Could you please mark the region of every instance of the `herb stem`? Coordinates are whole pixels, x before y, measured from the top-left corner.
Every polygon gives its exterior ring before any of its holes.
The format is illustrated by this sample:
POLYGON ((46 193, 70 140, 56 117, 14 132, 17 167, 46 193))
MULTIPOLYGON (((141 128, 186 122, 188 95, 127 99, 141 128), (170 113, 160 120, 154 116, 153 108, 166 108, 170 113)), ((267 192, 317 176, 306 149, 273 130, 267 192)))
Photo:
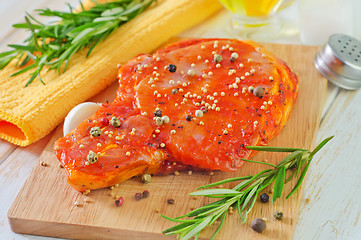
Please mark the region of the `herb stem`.
POLYGON ((41 16, 56 17, 61 19, 48 24, 43 24, 27 13, 25 17, 25 23, 15 24, 13 28, 21 28, 30 31, 31 35, 24 41, 24 45, 16 45, 12 44, 8 45, 12 49, 6 52, 0 53, 0 70, 7 66, 12 60, 17 59, 19 70, 10 76, 15 76, 31 70, 30 77, 25 87, 32 83, 34 79, 38 77, 41 82, 45 84, 41 78, 42 71, 45 65, 50 70, 57 70, 59 75, 67 70, 68 65, 72 57, 83 48, 88 47, 87 58, 96 45, 110 35, 115 29, 134 18, 148 8, 155 0, 119 0, 100 4, 97 4, 89 10, 85 10, 82 5, 82 11, 75 14, 69 4, 69 12, 54 11, 49 9, 40 9, 36 10, 41 16), (32 63, 26 67, 22 69, 28 62, 32 63))
MULTIPOLYGON (((180 217, 172 218, 161 215, 166 219, 180 224, 167 229, 162 232, 167 235, 176 234, 182 240, 186 240, 195 236, 197 240, 199 235, 204 228, 213 224, 215 221, 220 220, 220 224, 210 239, 215 239, 216 235, 220 232, 226 218, 228 209, 232 206, 236 208, 241 220, 245 223, 247 219, 247 215, 252 209, 256 201, 258 195, 261 191, 275 181, 273 192, 273 202, 280 198, 283 190, 284 185, 296 176, 300 176, 299 177, 294 187, 286 197, 287 200, 301 185, 303 181, 314 155, 329 141, 334 137, 332 136, 325 139, 311 152, 305 149, 251 146, 246 148, 254 150, 272 152, 290 152, 290 154, 280 161, 277 165, 269 164, 273 169, 266 169, 260 172, 255 175, 251 175, 226 179, 199 187, 197 192, 190 193, 190 195, 205 196, 211 198, 222 198, 219 200, 201 207, 186 214, 180 217), (209 189, 220 184, 242 181, 231 189, 209 189), (285 176, 286 169, 294 171, 286 180, 285 176), (192 219, 180 220, 183 218, 194 218, 192 219)), ((263 162, 253 161, 248 160, 246 162, 266 164, 263 162)))

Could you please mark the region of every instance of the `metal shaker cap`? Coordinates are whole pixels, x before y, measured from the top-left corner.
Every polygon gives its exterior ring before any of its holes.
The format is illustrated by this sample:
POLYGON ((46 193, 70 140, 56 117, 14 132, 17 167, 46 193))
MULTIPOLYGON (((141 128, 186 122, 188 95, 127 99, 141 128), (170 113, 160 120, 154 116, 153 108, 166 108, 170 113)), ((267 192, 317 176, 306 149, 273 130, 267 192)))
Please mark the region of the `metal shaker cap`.
POLYGON ((338 86, 349 90, 353 90, 357 89, 361 87, 361 42, 354 38, 343 34, 332 34, 329 38, 327 43, 323 47, 316 55, 314 63, 319 72, 320 72, 329 80, 338 86))

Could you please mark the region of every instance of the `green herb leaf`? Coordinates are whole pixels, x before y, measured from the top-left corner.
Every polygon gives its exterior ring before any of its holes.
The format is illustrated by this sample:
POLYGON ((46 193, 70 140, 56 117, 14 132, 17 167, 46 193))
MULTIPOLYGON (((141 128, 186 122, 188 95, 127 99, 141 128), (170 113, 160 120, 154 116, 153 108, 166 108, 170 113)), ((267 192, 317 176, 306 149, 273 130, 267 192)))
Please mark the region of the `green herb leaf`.
POLYGON ((34 71, 30 74, 30 78, 26 85, 27 87, 37 76, 42 83, 41 74, 44 66, 48 66, 48 70, 57 70, 59 74, 66 71, 69 63, 74 54, 85 47, 89 48, 87 53, 87 57, 91 54, 92 50, 103 40, 111 34, 118 27, 134 18, 148 8, 155 0, 120 0, 97 4, 89 10, 84 10, 78 13, 73 13, 71 5, 68 5, 70 12, 55 11, 48 9, 40 9, 36 10, 40 16, 56 17, 60 18, 49 24, 43 24, 31 15, 27 13, 25 17, 25 23, 21 23, 13 25, 14 28, 19 28, 29 30, 32 35, 25 40, 23 45, 10 44, 11 51, 0 54, 0 70, 7 66, 13 59, 17 59, 19 63, 21 60, 23 64, 17 65, 20 69, 16 73, 10 76, 16 76, 32 69, 34 71), (21 68, 31 59, 35 62, 25 68, 21 68), (40 60, 34 56, 47 56, 40 60))
MULTIPOLYGON (((266 187, 275 181, 273 197, 273 202, 281 197, 285 181, 285 171, 297 168, 286 181, 290 181, 293 177, 298 175, 298 171, 303 167, 302 171, 295 186, 286 198, 288 198, 301 186, 310 164, 312 160, 313 155, 319 151, 333 137, 329 137, 323 141, 311 152, 304 149, 292 148, 264 147, 250 146, 249 149, 260 151, 275 152, 290 152, 291 154, 287 156, 276 165, 270 164, 265 164, 273 167, 270 169, 266 169, 256 174, 242 177, 238 177, 222 180, 215 183, 207 184, 197 189, 208 189, 192 193, 191 195, 205 196, 211 198, 222 198, 219 200, 194 210, 180 217, 174 218, 162 217, 174 222, 179 222, 179 224, 162 232, 168 235, 175 234, 182 240, 189 239, 192 237, 198 238, 201 231, 206 227, 213 224, 217 220, 221 219, 218 227, 210 239, 214 239, 221 229, 223 225, 229 209, 232 205, 236 209, 242 221, 246 222, 248 213, 252 210, 257 199, 258 194, 266 187), (209 189, 207 188, 218 186, 219 184, 242 181, 231 189, 209 189), (190 219, 181 220, 181 218, 194 218, 190 219)), ((264 164, 264 162, 252 161, 247 162, 264 164)))
POLYGON ((276 200, 277 199, 281 197, 284 184, 285 180, 285 173, 286 167, 283 165, 278 171, 276 176, 276 180, 275 182, 273 194, 272 202, 273 204, 276 200))

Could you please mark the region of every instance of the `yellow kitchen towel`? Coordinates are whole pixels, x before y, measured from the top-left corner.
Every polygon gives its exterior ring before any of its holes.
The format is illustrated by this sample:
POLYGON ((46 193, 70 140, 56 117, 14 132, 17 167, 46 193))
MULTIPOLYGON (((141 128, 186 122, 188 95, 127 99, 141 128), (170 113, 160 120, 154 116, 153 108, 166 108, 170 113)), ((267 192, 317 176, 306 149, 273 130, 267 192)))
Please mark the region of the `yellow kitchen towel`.
POLYGON ((15 67, 15 60, 0 72, 0 137, 17 145, 26 146, 44 137, 62 121, 71 108, 97 94, 116 79, 118 63, 122 64, 141 53, 150 53, 167 40, 196 24, 201 22, 222 7, 216 0, 158 0, 157 4, 119 28, 95 48, 89 58, 85 57, 87 50, 85 49, 75 55, 71 60, 67 71, 60 76, 56 71, 42 72, 42 78, 46 85, 41 84, 37 78, 28 87, 24 87, 29 78, 29 74, 25 73, 14 77, 9 76, 19 69, 15 67))

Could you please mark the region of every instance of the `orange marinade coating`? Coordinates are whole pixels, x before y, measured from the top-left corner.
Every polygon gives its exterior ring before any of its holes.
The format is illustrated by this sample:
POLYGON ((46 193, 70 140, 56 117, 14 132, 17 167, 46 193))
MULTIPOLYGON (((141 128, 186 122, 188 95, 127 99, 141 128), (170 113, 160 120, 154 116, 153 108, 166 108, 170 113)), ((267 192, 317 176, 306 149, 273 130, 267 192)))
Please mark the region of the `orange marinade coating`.
POLYGON ((152 56, 144 54, 130 61, 119 69, 119 87, 116 98, 112 104, 103 104, 93 117, 85 121, 74 131, 56 142, 54 150, 59 160, 67 170, 69 183, 78 190, 82 191, 110 186, 134 176, 147 172, 155 174, 170 171, 173 161, 177 162, 176 168, 181 169, 190 166, 198 169, 235 171, 245 163, 240 158, 249 158, 253 152, 244 147, 252 145, 266 145, 282 128, 288 119, 298 94, 298 79, 285 63, 254 42, 225 39, 196 39, 179 42, 157 51, 152 56), (106 117, 110 120, 114 115, 122 122, 119 128, 102 124, 102 119, 106 117), (156 109, 164 117, 170 121, 156 126, 155 113, 156 109), (98 161, 90 164, 86 158, 90 150, 98 154, 98 161), (92 137, 89 130, 93 127, 99 127, 103 133, 98 137, 92 137))

